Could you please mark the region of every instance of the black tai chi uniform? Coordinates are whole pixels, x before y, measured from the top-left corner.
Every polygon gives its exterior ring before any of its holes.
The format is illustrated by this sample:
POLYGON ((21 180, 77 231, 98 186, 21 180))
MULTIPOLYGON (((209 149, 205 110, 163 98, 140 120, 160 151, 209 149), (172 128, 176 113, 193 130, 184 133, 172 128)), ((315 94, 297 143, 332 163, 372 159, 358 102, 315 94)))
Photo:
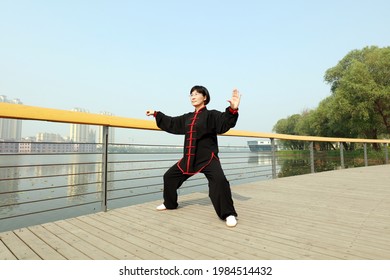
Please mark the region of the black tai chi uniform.
POLYGON ((218 156, 218 149, 217 134, 222 134, 226 132, 236 124, 238 117, 238 110, 234 110, 229 107, 223 113, 216 110, 208 110, 205 106, 198 111, 185 114, 181 116, 173 117, 167 116, 161 112, 155 112, 156 123, 159 128, 167 132, 175 134, 185 135, 183 157, 164 174, 164 193, 163 191, 164 204, 167 209, 176 209, 178 206, 177 199, 178 201, 177 189, 190 177, 198 173, 203 173, 209 181, 209 196, 217 214, 222 220, 231 215, 238 216, 234 207, 229 183, 224 174, 218 156))

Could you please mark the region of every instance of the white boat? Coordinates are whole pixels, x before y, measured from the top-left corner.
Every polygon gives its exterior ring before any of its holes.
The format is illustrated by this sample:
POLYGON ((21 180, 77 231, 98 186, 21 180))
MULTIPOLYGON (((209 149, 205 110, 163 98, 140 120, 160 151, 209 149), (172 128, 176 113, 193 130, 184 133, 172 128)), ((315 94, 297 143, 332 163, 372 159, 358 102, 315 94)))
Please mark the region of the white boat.
MULTIPOLYGON (((268 151, 268 152, 272 151, 272 146, 271 141, 257 140, 259 141, 247 141, 248 146, 250 150, 250 151, 255 152, 268 151)), ((275 144, 275 150, 277 150, 277 146, 275 144)))

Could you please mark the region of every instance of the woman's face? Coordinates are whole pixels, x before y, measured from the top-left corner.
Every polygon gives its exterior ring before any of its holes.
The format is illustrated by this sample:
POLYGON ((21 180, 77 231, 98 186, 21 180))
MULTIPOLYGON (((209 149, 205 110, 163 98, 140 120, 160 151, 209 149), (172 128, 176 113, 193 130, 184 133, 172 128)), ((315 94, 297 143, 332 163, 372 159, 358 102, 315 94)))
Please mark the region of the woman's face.
POLYGON ((191 104, 197 109, 198 109, 204 106, 204 103, 206 99, 207 98, 200 93, 198 93, 195 89, 190 95, 191 104))

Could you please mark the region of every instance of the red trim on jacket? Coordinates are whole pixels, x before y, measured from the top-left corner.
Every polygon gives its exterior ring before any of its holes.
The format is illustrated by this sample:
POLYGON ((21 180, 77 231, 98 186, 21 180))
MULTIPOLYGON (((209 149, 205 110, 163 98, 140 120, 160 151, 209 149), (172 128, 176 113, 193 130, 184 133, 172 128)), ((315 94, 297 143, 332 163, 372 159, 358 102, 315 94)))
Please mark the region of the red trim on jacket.
POLYGON ((196 154, 192 151, 195 146, 193 144, 194 141, 196 141, 196 138, 193 137, 193 133, 197 131, 194 130, 195 123, 198 118, 198 114, 203 110, 199 110, 197 111, 196 111, 192 119, 192 121, 190 125, 189 132, 188 130, 189 136, 187 140, 189 141, 189 142, 186 147, 187 151, 187 162, 186 166, 187 172, 190 170, 190 166, 191 156, 193 156, 196 154))
POLYGON ((238 108, 236 109, 232 109, 234 108, 229 107, 229 112, 233 114, 238 114, 238 108))
POLYGON ((215 156, 214 152, 212 152, 210 160, 205 164, 197 171, 193 172, 184 171, 180 166, 180 164, 183 158, 181 159, 177 162, 177 166, 183 174, 188 175, 194 175, 199 173, 202 172, 203 169, 209 165, 214 158, 217 160, 219 160, 219 158, 215 156))

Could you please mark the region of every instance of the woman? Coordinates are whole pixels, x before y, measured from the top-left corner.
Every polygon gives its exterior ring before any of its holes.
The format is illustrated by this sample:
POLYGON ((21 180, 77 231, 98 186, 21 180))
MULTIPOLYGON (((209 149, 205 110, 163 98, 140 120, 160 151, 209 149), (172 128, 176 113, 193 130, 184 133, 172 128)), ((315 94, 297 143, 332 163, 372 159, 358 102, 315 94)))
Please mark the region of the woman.
POLYGON ((218 148, 217 135, 225 133, 236 124, 238 117, 238 108, 240 101, 240 96, 237 89, 233 90, 232 98, 229 100, 230 106, 226 108, 225 112, 220 112, 216 110, 209 110, 205 107, 210 101, 210 95, 207 89, 202 86, 194 86, 190 91, 190 97, 191 103, 194 107, 194 111, 181 116, 173 117, 168 116, 159 111, 147 110, 146 115, 155 117, 157 126, 161 129, 169 133, 185 135, 183 158, 170 168, 164 175, 164 189, 163 194, 164 202, 156 210, 176 209, 178 206, 177 199, 178 201, 177 189, 189 178, 198 173, 203 173, 209 181, 209 196, 216 212, 220 219, 226 220, 226 225, 230 227, 236 226, 237 222, 236 218, 237 214, 234 207, 229 183, 224 174, 218 156, 218 148))

